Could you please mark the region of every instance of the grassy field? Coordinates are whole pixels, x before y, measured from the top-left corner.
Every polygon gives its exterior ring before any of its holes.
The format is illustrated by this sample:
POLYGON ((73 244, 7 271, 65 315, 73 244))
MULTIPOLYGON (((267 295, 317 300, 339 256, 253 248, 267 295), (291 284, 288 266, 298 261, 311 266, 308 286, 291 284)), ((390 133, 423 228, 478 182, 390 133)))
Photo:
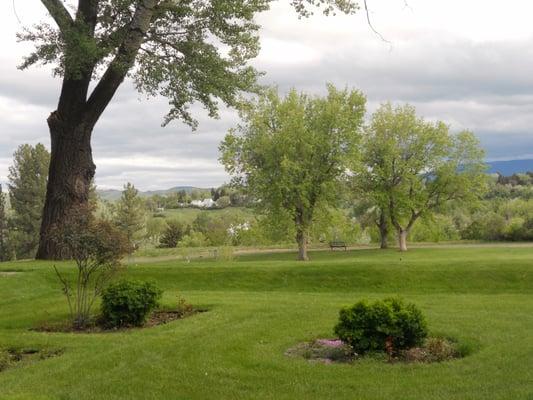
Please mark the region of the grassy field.
MULTIPOLYGON (((0 399, 387 399, 413 400, 418 399, 533 399, 533 247, 415 248, 405 255, 395 251, 359 250, 348 252, 313 252, 309 263, 296 263, 291 253, 243 255, 231 262, 208 260, 190 262, 170 261, 130 266, 127 274, 132 277, 156 280, 165 291, 164 303, 170 307, 180 294, 196 305, 209 308, 208 312, 153 328, 101 334, 44 333, 28 330, 43 321, 59 321, 66 318, 66 307, 49 262, 22 262, 0 264, 0 346, 63 348, 64 355, 22 365, 0 372, 0 399), (471 348, 472 354, 462 359, 434 364, 389 364, 369 359, 350 365, 323 365, 286 357, 283 352, 297 343, 319 337, 331 337, 339 308, 362 298, 381 298, 390 295, 400 295, 418 305, 426 313, 432 334, 452 336, 471 348)), ((70 268, 68 264, 60 264, 62 270, 70 268)))

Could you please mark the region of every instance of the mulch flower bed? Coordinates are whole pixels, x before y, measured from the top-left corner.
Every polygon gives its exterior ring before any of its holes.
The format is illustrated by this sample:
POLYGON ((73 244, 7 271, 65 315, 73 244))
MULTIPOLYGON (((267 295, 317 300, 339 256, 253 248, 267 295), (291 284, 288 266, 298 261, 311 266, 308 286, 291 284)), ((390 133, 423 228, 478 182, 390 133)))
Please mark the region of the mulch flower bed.
POLYGON ((315 362, 327 364, 338 363, 349 363, 355 360, 358 357, 353 352, 350 346, 346 344, 339 339, 318 339, 311 342, 307 342, 301 343, 287 350, 284 354, 290 357, 302 357, 311 362, 315 362))
POLYGON ((125 331, 133 329, 140 329, 154 327, 160 325, 166 324, 173 321, 181 319, 200 313, 208 311, 207 309, 199 308, 191 308, 184 310, 157 310, 151 313, 149 317, 143 326, 132 326, 117 328, 110 328, 106 327, 103 321, 97 319, 82 329, 76 329, 70 322, 55 323, 53 324, 43 323, 31 330, 42 332, 87 333, 104 333, 125 331))
MULTIPOLYGON (((350 346, 339 339, 335 338, 317 339, 313 341, 300 343, 286 351, 285 355, 291 357, 300 357, 314 363, 332 364, 335 363, 351 363, 363 357, 353 352, 350 346)), ((375 353, 367 356, 391 363, 401 362, 406 363, 429 363, 446 361, 462 357, 456 343, 444 338, 428 338, 422 346, 400 351, 390 356, 385 353, 375 353)))

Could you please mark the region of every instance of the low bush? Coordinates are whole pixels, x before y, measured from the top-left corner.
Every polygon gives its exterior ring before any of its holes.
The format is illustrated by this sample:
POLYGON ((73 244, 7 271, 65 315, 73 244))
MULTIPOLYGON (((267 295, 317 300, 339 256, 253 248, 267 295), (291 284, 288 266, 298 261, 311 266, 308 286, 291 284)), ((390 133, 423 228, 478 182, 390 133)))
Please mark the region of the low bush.
POLYGON ((193 305, 191 304, 185 299, 181 297, 178 297, 176 312, 182 316, 186 316, 191 314, 195 312, 193 305))
POLYGON ((163 292, 153 283, 129 280, 122 280, 108 286, 104 291, 102 297, 102 316, 104 324, 109 327, 142 326, 145 322, 148 316, 159 304, 163 292))
POLYGON ((362 300, 350 307, 341 309, 339 316, 339 321, 335 327, 335 332, 343 342, 349 344, 356 353, 361 354, 368 352, 379 352, 383 351, 394 352, 403 349, 407 349, 421 344, 427 336, 427 328, 425 320, 420 310, 413 304, 405 304, 401 299, 390 298, 372 303, 362 300))

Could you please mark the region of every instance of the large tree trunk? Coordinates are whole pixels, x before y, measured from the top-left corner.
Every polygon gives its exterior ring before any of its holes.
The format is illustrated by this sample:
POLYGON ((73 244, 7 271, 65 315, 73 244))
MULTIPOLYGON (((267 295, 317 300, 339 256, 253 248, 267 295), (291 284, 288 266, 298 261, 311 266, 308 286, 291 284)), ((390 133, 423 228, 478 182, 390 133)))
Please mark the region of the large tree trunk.
MULTIPOLYGON (((95 172, 95 166, 92 159, 90 139, 93 128, 113 97, 129 71, 134 65, 138 52, 149 29, 156 6, 161 2, 157 0, 145 0, 136 2, 135 11, 124 33, 125 35, 112 60, 88 97, 89 86, 98 60, 92 56, 77 63, 66 63, 62 88, 57 110, 48 119, 52 143, 51 160, 47 193, 43 215, 39 248, 36 258, 43 259, 51 259, 62 258, 61 251, 50 237, 49 233, 54 225, 61 225, 65 218, 74 207, 87 204, 90 184, 95 172)), ((66 60, 73 55, 77 57, 84 51, 76 43, 91 43, 93 39, 97 20, 99 1, 85 0, 80 2, 74 21, 60 1, 47 1, 41 0, 58 26, 62 35, 70 37, 73 25, 81 24, 82 30, 88 37, 80 36, 77 41, 68 40, 65 55, 66 60)))
POLYGON ((403 252, 407 251, 407 238, 409 231, 404 229, 400 229, 398 233, 399 245, 400 251, 403 252))
POLYGON ((298 260, 301 261, 307 261, 309 260, 307 252, 307 236, 303 229, 298 229, 297 231, 296 238, 298 245, 298 260))
POLYGON ((382 214, 381 212, 378 226, 380 235, 380 248, 383 249, 387 249, 388 247, 388 237, 389 227, 387 219, 383 212, 382 214))
POLYGON ((53 112, 48 119, 51 137, 51 157, 48 182, 46 199, 44 207, 40 235, 40 242, 36 259, 61 259, 67 256, 49 234, 55 225, 60 227, 71 210, 81 205, 87 205, 89 197, 89 187, 95 172, 90 141, 92 128, 80 123, 63 122, 57 112, 53 112))

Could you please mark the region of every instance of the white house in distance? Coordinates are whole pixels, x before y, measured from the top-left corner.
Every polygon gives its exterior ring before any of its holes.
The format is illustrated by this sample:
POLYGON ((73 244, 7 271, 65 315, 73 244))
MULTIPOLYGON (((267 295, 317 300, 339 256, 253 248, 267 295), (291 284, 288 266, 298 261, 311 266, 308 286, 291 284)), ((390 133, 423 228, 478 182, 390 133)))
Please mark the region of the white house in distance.
POLYGON ((212 208, 217 203, 210 198, 206 198, 208 199, 198 200, 192 200, 190 204, 192 206, 202 208, 212 208))

